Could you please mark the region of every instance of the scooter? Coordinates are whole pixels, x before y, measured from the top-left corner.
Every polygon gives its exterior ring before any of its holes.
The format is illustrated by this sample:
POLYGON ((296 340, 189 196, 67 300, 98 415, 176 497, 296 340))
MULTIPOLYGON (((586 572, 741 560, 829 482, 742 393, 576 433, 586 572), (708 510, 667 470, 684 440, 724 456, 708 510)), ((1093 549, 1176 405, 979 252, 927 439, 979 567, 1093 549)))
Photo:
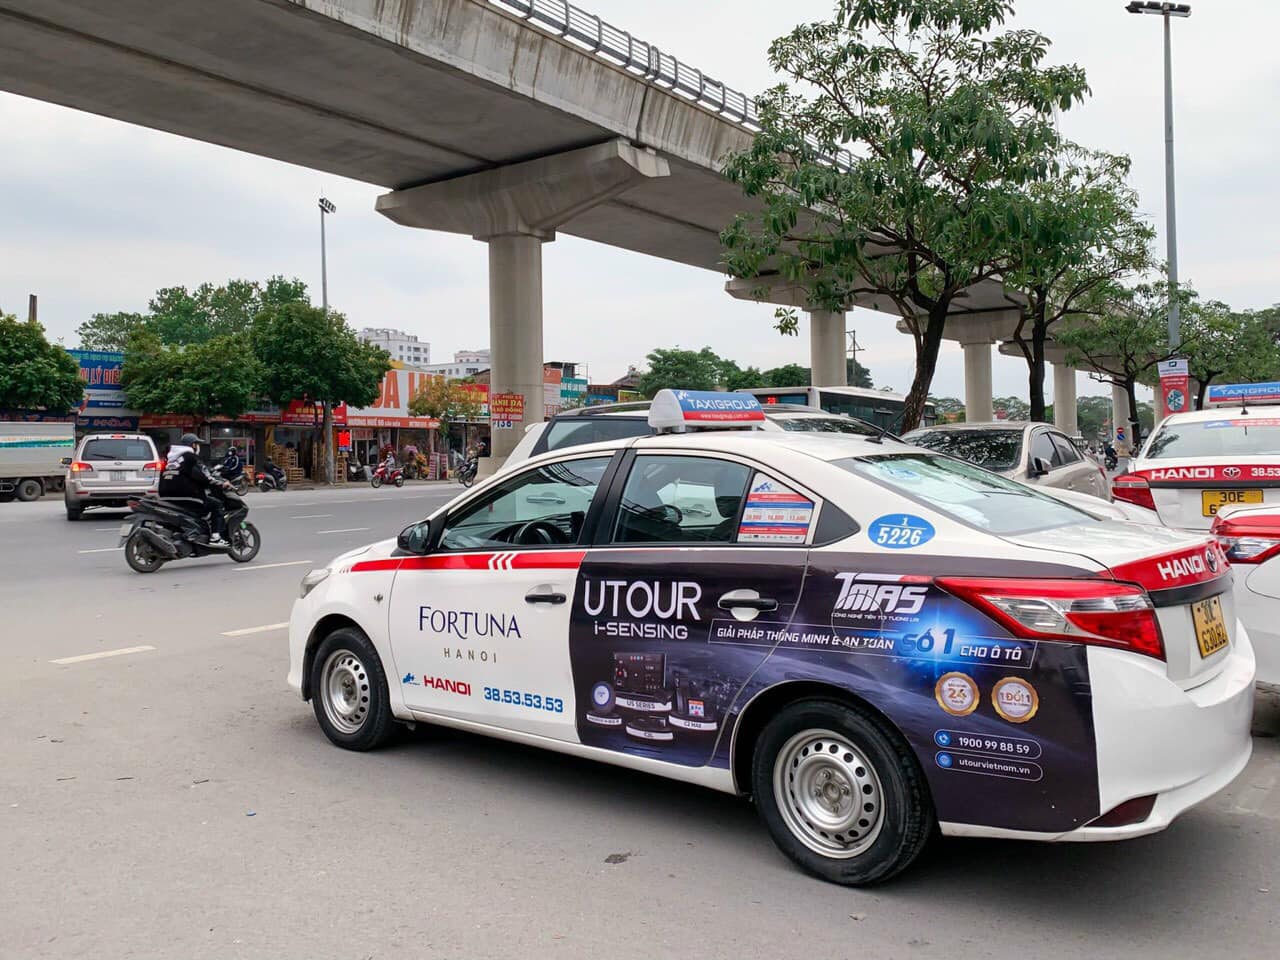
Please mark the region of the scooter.
POLYGON ((152 494, 129 503, 134 515, 120 528, 120 540, 128 565, 137 573, 152 573, 171 560, 217 554, 227 556, 237 563, 248 563, 258 554, 261 544, 260 534, 255 526, 247 521, 248 505, 229 488, 212 490, 212 495, 222 498, 226 513, 227 539, 224 543, 209 543, 210 526, 207 517, 181 506, 184 501, 166 500, 152 494))
POLYGON ((465 487, 470 487, 476 480, 478 469, 478 457, 469 457, 458 467, 456 476, 460 483, 465 487))
POLYGON ((211 472, 218 480, 225 480, 231 484, 236 494, 242 496, 248 492, 250 486, 248 477, 242 472, 233 478, 227 478, 224 474, 224 468, 220 463, 212 468, 211 472))
POLYGON ((399 467, 392 468, 389 472, 385 463, 379 465, 375 471, 370 481, 372 487, 376 489, 387 483, 394 484, 397 488, 403 487, 405 480, 403 469, 399 467))
POLYGON ((288 485, 287 476, 283 470, 268 460, 262 470, 255 475, 255 481, 260 491, 267 492, 272 490, 285 491, 288 485))

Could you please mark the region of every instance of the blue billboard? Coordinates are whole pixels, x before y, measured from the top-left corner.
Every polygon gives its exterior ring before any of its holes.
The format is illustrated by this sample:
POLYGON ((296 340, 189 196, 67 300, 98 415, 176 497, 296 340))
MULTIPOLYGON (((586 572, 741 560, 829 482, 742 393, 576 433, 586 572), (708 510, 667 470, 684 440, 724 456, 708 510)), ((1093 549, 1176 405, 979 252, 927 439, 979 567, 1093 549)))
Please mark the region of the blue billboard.
POLYGON ((79 350, 67 350, 78 363, 80 380, 85 384, 85 397, 80 409, 118 409, 125 407, 125 396, 121 383, 121 378, 124 356, 123 352, 79 350))

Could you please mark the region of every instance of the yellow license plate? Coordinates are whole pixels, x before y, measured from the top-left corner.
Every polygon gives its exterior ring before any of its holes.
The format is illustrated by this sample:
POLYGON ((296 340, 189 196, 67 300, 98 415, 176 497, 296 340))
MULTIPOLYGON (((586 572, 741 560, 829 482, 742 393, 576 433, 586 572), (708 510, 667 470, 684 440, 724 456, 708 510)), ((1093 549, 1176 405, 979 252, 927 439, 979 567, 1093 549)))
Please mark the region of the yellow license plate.
POLYGON ((1230 643, 1221 607, 1220 597, 1213 597, 1192 604, 1193 622, 1200 654, 1202 658, 1206 658, 1226 647, 1230 643))
POLYGON ((1263 493, 1261 489, 1241 489, 1239 490, 1208 490, 1202 491, 1202 515, 1208 517, 1215 516, 1220 508, 1224 506, 1238 504, 1263 504, 1263 493))

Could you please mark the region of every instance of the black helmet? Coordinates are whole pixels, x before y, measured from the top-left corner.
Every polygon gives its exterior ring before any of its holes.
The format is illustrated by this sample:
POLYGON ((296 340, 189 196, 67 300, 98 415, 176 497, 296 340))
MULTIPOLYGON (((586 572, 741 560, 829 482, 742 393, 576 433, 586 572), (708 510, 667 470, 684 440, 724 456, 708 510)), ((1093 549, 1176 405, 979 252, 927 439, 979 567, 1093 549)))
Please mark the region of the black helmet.
POLYGON ((186 446, 192 447, 193 449, 204 442, 199 437, 193 433, 186 433, 181 436, 179 443, 186 446))

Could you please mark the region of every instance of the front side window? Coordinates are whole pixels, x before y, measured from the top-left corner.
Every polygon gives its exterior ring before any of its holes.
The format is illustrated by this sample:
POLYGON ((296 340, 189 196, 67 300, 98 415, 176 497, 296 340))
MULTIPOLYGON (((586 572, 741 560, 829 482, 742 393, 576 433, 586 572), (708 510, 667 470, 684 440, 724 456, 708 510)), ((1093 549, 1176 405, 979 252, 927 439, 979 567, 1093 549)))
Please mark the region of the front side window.
POLYGON ((1039 458, 1048 463, 1051 469, 1062 465, 1062 460, 1049 435, 1046 431, 1041 430, 1033 433, 1030 445, 1030 459, 1039 458))
POLYGON ((1064 464, 1069 464, 1078 462, 1082 459, 1081 455, 1077 449, 1064 434, 1050 434, 1051 438, 1060 460, 1064 464))
POLYGON ((846 471, 868 479, 966 524, 997 535, 1009 535, 1091 521, 1093 517, 1035 489, 961 461, 923 452, 919 453, 843 459, 833 462, 846 471))
POLYGON ((741 464, 709 458, 662 455, 641 455, 636 457, 623 491, 612 537, 613 543, 731 543, 738 533, 738 517, 746 492, 751 469, 741 464))
POLYGON ((962 459, 994 471, 1015 470, 1021 459, 1023 434, 1021 430, 999 429, 992 430, 972 429, 939 429, 910 432, 902 437, 905 442, 962 459))
POLYGON ((611 458, 604 456, 563 461, 545 465, 513 477, 448 517, 439 548, 443 551, 475 550, 519 546, 551 546, 576 544, 580 540, 586 516, 611 458))

